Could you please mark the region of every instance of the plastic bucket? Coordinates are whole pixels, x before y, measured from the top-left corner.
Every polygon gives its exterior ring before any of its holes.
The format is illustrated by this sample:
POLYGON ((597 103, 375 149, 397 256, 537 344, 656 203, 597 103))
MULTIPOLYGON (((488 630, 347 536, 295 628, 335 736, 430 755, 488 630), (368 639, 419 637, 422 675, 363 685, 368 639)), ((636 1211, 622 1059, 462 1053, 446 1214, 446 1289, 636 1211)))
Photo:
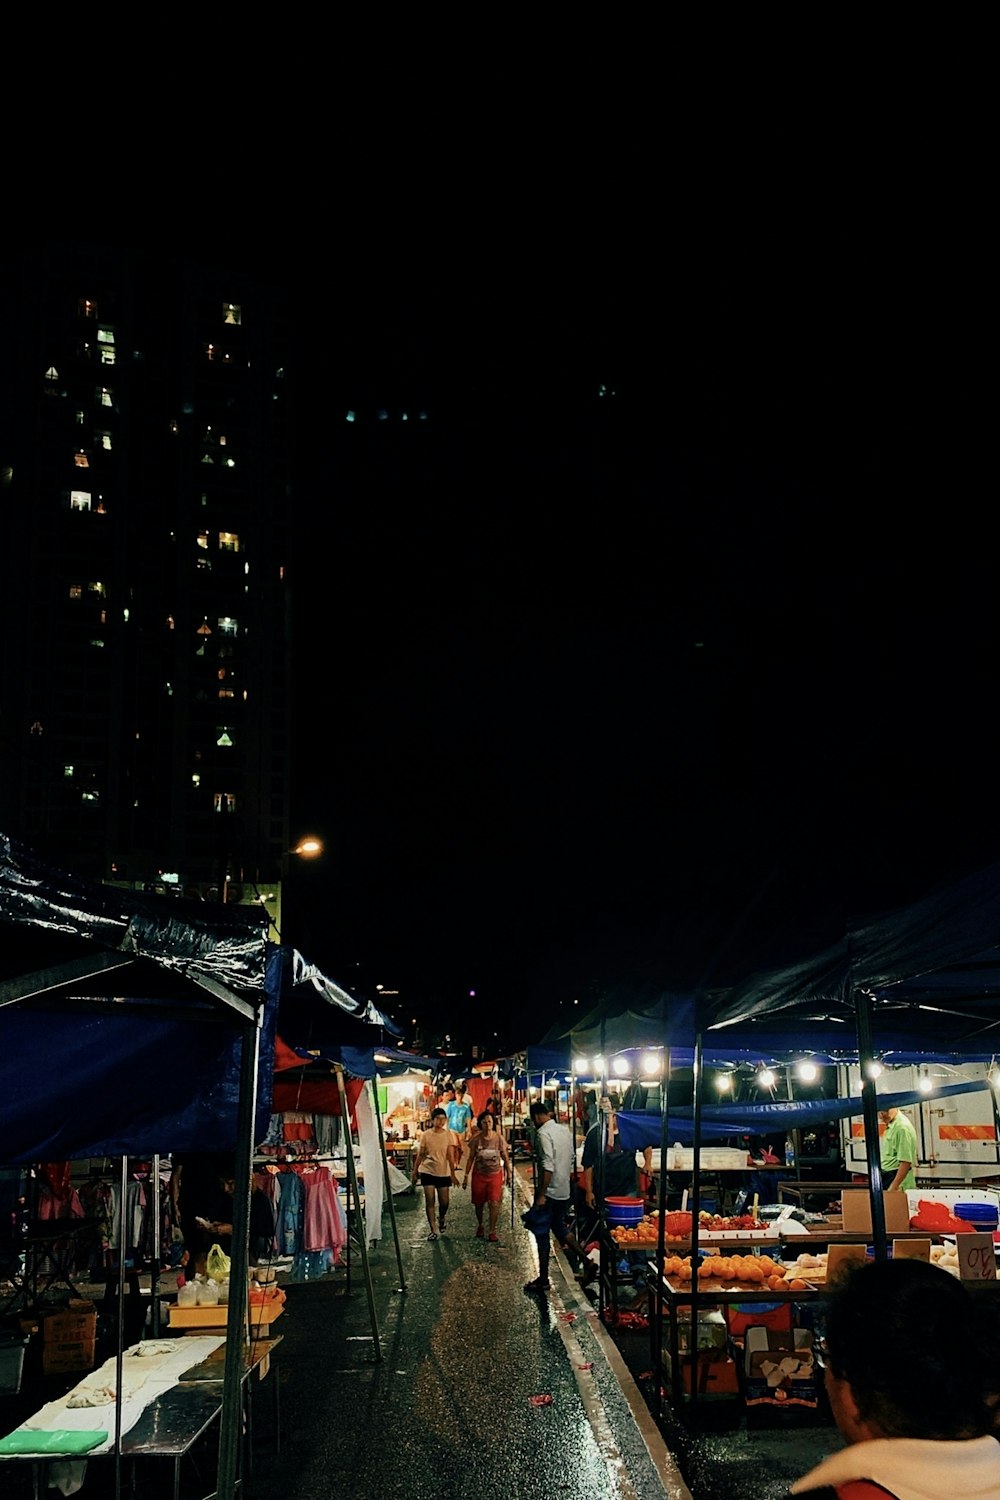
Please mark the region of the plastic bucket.
POLYGON ((606 1214, 610 1223, 622 1226, 635 1226, 643 1219, 645 1207, 644 1200, 638 1197, 622 1197, 610 1196, 605 1199, 606 1214))

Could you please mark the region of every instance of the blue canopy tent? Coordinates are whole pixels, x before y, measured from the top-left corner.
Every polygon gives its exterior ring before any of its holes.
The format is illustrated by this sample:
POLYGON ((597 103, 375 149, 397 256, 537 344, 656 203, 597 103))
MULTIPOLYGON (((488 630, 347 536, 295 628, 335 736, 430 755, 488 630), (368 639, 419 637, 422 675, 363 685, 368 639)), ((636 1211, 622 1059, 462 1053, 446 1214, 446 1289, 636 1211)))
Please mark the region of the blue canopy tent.
MULTIPOLYGON (((22 846, 0 834, 0 992, 4 1045, 0 1052, 0 1138, 9 1162, 116 1153, 125 1156, 206 1145, 235 1151, 237 1183, 247 1185, 234 1196, 232 1265, 217 1486, 219 1500, 233 1500, 237 1486, 251 1166, 260 1052, 272 1030, 278 995, 267 984, 266 915, 246 910, 173 901, 94 884, 54 869, 22 846)), ((115 1464, 120 1468, 120 1415, 115 1407, 115 1464)), ((124 1316, 119 1302, 119 1367, 124 1316)))

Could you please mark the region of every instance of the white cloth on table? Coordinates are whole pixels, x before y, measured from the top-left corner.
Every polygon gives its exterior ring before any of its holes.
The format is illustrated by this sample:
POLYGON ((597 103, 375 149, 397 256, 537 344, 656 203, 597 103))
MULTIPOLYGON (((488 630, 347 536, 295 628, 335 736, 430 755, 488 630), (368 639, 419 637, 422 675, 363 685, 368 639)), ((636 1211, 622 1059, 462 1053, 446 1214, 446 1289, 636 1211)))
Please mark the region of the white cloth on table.
MULTIPOLYGON (((200 1363, 225 1342, 225 1336, 187 1336, 171 1340, 156 1340, 155 1347, 163 1352, 140 1356, 141 1343, 124 1351, 122 1366, 121 1415, 121 1434, 125 1435, 138 1421, 145 1407, 176 1384, 187 1370, 200 1363)), ((60 1430, 92 1431, 108 1429, 105 1443, 89 1451, 88 1458, 105 1453, 113 1447, 115 1436, 115 1396, 117 1377, 117 1359, 111 1358, 95 1371, 87 1373, 69 1393, 47 1404, 15 1430, 20 1432, 60 1430), (89 1401, 86 1405, 69 1403, 74 1399, 89 1401)))

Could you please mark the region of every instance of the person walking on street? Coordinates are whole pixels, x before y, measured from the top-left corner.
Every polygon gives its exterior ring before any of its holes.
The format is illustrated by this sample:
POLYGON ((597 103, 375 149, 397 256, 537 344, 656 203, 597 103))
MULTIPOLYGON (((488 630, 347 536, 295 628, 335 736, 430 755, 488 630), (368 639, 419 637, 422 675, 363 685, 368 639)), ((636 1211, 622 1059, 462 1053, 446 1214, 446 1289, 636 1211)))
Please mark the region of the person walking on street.
POLYGON ((473 1110, 462 1085, 458 1085, 451 1098, 446 1100, 445 1104, 448 1126, 454 1137, 453 1161, 456 1172, 461 1164, 470 1130, 473 1110))
POLYGON ((539 1276, 524 1286, 526 1293, 540 1293, 549 1291, 550 1234, 554 1234, 563 1249, 583 1265, 588 1264, 585 1252, 569 1229, 568 1220, 574 1152, 571 1134, 567 1126, 560 1123, 553 1117, 551 1106, 543 1099, 532 1103, 530 1111, 535 1130, 536 1186, 534 1201, 535 1216, 544 1215, 546 1222, 531 1229, 536 1238, 539 1264, 539 1276))
POLYGON ((879 1111, 879 1117, 887 1126, 880 1143, 880 1157, 885 1191, 916 1189, 914 1166, 917 1160, 917 1139, 915 1129, 908 1117, 895 1107, 879 1111))
POLYGON ((498 1130, 490 1112, 486 1111, 477 1118, 478 1131, 472 1138, 462 1187, 468 1186, 470 1175, 472 1179, 472 1202, 477 1218, 476 1238, 484 1237, 484 1206, 489 1205, 489 1242, 498 1243, 497 1224, 504 1185, 511 1182, 511 1164, 508 1146, 503 1134, 498 1130))
POLYGON ((429 1230, 428 1240, 436 1241, 444 1230, 450 1199, 450 1185, 459 1186, 453 1160, 453 1136, 447 1125, 447 1116, 444 1108, 438 1107, 432 1111, 431 1128, 420 1135, 411 1180, 415 1186, 419 1178, 424 1190, 425 1209, 429 1230))
POLYGON ((976 1298, 950 1273, 914 1258, 867 1263, 852 1270, 831 1295, 825 1322, 825 1384, 834 1419, 847 1444, 793 1484, 788 1494, 801 1500, 958 1500, 995 1500, 1000 1494, 1000 1442, 991 1434, 989 1351, 976 1298))

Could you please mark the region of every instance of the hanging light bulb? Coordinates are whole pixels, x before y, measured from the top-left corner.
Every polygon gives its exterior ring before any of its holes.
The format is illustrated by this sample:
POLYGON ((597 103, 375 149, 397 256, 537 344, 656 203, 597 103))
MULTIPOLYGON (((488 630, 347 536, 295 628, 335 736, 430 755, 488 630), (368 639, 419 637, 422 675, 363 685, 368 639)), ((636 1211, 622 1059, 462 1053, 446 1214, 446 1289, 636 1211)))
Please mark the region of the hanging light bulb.
POLYGON ((761 1089, 771 1089, 775 1086, 776 1080, 776 1074, 769 1068, 763 1068, 758 1072, 756 1082, 761 1089))
POLYGON ((796 1071, 800 1080, 807 1083, 815 1082, 818 1076, 819 1069, 815 1062, 809 1059, 803 1059, 797 1065, 796 1071))
POLYGON ((660 1071, 660 1056, 654 1052, 650 1052, 645 1054, 642 1059, 641 1068, 644 1075, 649 1076, 654 1075, 660 1071))

